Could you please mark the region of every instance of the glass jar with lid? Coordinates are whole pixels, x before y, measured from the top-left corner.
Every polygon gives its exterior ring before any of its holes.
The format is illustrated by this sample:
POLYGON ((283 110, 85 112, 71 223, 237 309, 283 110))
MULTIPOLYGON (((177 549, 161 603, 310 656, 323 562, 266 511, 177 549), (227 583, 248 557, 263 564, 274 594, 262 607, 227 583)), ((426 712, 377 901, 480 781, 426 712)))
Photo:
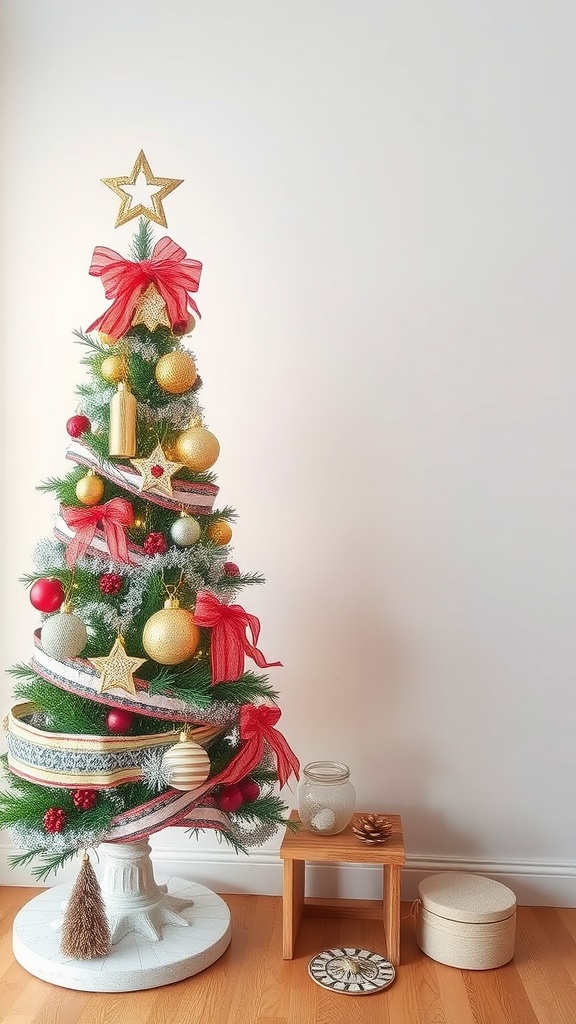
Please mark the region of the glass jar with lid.
POLYGON ((356 794, 354 787, 350 781, 350 771, 347 765, 332 761, 316 761, 306 765, 303 770, 303 775, 298 788, 298 809, 301 822, 310 831, 327 835, 334 835, 344 830, 351 819, 354 811, 356 794))

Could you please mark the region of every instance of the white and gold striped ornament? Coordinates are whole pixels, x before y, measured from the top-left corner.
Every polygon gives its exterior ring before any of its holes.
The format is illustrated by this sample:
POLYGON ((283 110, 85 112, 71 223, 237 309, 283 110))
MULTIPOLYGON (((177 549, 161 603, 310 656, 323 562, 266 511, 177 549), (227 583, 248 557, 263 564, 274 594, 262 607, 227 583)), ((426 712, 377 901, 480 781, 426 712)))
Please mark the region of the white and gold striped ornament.
POLYGON ((203 747, 191 739, 191 735, 186 729, 180 735, 179 742, 170 748, 163 756, 162 763, 168 778, 168 783, 172 788, 183 791, 193 791, 203 784, 209 776, 210 770, 210 759, 203 747))

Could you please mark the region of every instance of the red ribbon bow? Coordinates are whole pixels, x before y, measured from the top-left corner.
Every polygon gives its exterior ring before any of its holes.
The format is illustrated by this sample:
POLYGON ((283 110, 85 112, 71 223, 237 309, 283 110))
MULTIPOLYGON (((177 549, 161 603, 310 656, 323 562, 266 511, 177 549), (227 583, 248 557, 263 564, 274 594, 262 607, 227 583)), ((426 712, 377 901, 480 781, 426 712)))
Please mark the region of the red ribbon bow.
POLYGON ((103 505, 88 507, 61 507, 61 513, 68 526, 75 530, 75 534, 66 551, 66 562, 69 568, 73 567, 77 559, 84 554, 93 538, 99 521, 101 520, 110 555, 116 561, 130 563, 124 528, 132 524, 134 517, 133 506, 124 498, 113 498, 103 505))
POLYGON ((299 761, 282 734, 274 726, 282 714, 279 708, 267 705, 243 705, 240 711, 240 735, 245 744, 231 763, 215 778, 210 780, 210 787, 222 784, 231 785, 240 781, 261 763, 266 743, 276 756, 278 779, 281 787, 285 786, 292 772, 297 780, 299 776, 299 761))
POLYGON ((280 662, 268 663, 259 649, 255 646, 258 640, 260 629, 260 623, 257 617, 248 613, 238 604, 224 605, 210 592, 202 591, 197 594, 194 616, 197 625, 212 628, 211 644, 212 685, 222 682, 237 680, 244 672, 244 659, 247 654, 260 668, 281 666, 280 662), (252 635, 252 644, 245 634, 248 627, 252 635))
POLYGON ((130 327, 139 298, 150 284, 154 284, 166 304, 167 313, 172 327, 185 327, 188 320, 188 306, 200 316, 197 306, 187 293, 198 291, 202 265, 199 261, 185 258, 187 253, 167 236, 156 242, 151 258, 135 263, 122 258, 116 251, 100 246, 95 248, 89 274, 101 278, 105 289, 106 298, 115 300, 108 310, 88 327, 88 331, 98 329, 114 338, 121 338, 130 327))

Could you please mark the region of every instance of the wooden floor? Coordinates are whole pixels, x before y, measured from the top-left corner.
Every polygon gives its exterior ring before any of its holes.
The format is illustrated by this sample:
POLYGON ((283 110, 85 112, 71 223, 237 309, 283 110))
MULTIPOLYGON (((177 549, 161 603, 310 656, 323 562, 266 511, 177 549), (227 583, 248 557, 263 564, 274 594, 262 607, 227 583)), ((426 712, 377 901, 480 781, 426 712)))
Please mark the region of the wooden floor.
POLYGON ((0 887, 0 1024, 188 1024, 421 1024, 576 1024, 576 909, 518 908, 516 956, 511 963, 495 971, 466 972, 440 965, 425 957, 417 948, 409 905, 403 905, 402 962, 392 986, 379 993, 359 998, 325 992, 308 977, 307 965, 313 954, 335 945, 361 945, 384 954, 383 931, 377 921, 306 918, 302 922, 293 962, 282 960, 281 900, 277 897, 225 895, 232 912, 233 936, 228 950, 212 967, 188 980, 162 988, 127 994, 89 994, 51 986, 29 975, 12 957, 11 926, 16 912, 40 889, 0 887))

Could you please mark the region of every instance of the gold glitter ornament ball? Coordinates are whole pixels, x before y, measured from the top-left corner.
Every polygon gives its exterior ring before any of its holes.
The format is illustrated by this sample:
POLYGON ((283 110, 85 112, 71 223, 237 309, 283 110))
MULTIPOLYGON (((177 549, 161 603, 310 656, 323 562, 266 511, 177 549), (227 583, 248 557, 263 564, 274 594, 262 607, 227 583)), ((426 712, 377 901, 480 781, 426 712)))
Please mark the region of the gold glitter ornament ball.
POLYGON ((117 344, 118 339, 110 335, 106 334, 102 332, 98 332, 98 337, 101 343, 107 345, 112 346, 117 344))
POLYGON ((164 608, 153 614, 144 627, 142 641, 144 649, 150 658, 163 665, 173 665, 181 663, 192 657, 200 641, 200 630, 194 621, 193 613, 186 609, 180 608, 178 600, 170 597, 165 603, 164 608))
POLYGON ((212 432, 201 426, 191 426, 177 437, 174 447, 178 461, 191 470, 197 472, 202 472, 212 467, 217 460, 220 452, 220 445, 218 440, 212 432))
POLYGON ((104 379, 111 383, 117 383, 125 379, 126 375, 126 362, 123 356, 116 355, 112 355, 105 358, 101 365, 101 374, 104 379))
POLYGON ((196 365, 192 357, 187 352, 176 351, 164 354, 158 361, 155 368, 155 377, 158 384, 161 389, 171 394, 181 395, 190 390, 196 379, 197 375, 196 365))
POLYGON ((78 500, 83 504, 89 506, 93 506, 98 504, 103 496, 104 492, 104 481, 99 477, 90 469, 87 474, 78 481, 75 490, 78 500))
POLYGON ((185 731, 181 733, 179 742, 169 749, 162 758, 162 763, 167 772, 169 784, 172 788, 182 791, 191 791, 202 785, 210 775, 210 759, 203 747, 191 739, 190 734, 185 731))
POLYGON ((223 520, 216 520, 207 527, 206 532, 207 536, 215 543, 220 546, 223 546, 229 543, 232 537, 232 530, 229 524, 223 520))

